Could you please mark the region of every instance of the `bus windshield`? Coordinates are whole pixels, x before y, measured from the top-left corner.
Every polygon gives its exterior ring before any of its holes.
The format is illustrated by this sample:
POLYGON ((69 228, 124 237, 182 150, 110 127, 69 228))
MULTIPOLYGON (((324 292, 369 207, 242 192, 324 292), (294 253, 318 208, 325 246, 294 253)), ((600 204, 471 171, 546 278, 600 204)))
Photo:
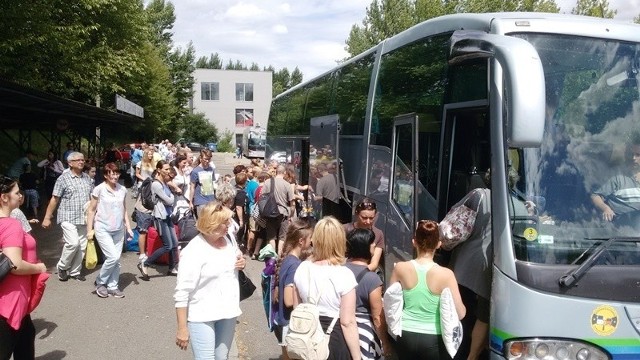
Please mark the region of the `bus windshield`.
POLYGON ((243 153, 246 157, 261 158, 265 157, 266 139, 266 129, 258 126, 246 128, 243 134, 243 153))
POLYGON ((618 265, 640 265, 640 183, 640 95, 638 83, 640 79, 640 44, 610 40, 564 35, 519 33, 511 35, 525 39, 535 46, 543 64, 546 86, 546 119, 544 139, 541 148, 509 149, 510 192, 509 208, 514 247, 517 259, 540 264, 580 264, 596 248, 613 237, 631 237, 632 241, 616 241, 607 247, 607 256, 600 257, 595 264, 618 265))
POLYGON ((264 151, 265 146, 266 142, 266 135, 264 131, 253 131, 248 134, 248 145, 251 150, 260 150, 264 151))

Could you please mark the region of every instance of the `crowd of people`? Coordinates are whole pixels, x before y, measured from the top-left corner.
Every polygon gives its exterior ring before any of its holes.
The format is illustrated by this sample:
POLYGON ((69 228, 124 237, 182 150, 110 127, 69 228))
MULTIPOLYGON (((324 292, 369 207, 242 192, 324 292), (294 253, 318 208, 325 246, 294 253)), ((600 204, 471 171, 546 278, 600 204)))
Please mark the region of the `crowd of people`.
MULTIPOLYGON (((64 245, 56 268, 59 281, 86 281, 83 264, 88 241, 95 239, 105 257, 93 284, 95 294, 101 298, 122 298, 126 296, 119 285, 121 250, 125 239, 137 231, 140 251, 137 267, 142 280, 150 281, 149 269, 162 255, 168 255, 166 276, 177 276, 174 296, 177 319, 176 345, 182 349, 191 348, 195 358, 227 359, 237 319, 241 313, 237 272, 245 268, 247 259, 259 260, 264 248, 269 248, 277 263, 274 286, 270 290, 275 314, 272 325, 284 359, 289 359, 286 340, 291 313, 298 304, 316 300, 323 330, 330 332, 329 359, 380 359, 394 352, 402 359, 425 358, 448 358, 442 342, 438 305, 442 289, 450 287, 460 318, 466 315, 453 271, 433 263, 434 252, 440 247, 440 234, 437 222, 424 220, 418 224, 413 240, 417 256, 414 260, 397 264, 390 281, 402 284, 404 301, 402 335, 395 343, 388 334, 383 303, 385 235, 374 224, 378 214, 375 201, 365 198, 356 205, 353 221, 343 224, 331 215, 316 219, 301 206, 310 198, 310 186, 297 183, 295 170, 279 163, 236 165, 228 176, 217 174, 210 150, 202 149, 196 157, 188 150, 179 149, 174 153, 166 143, 164 152, 150 145, 132 145, 130 174, 134 184, 130 192, 120 184, 122 166, 113 161, 98 167, 94 164, 87 166, 82 152, 70 151, 61 162, 52 153, 39 166, 46 169, 44 178, 55 178, 42 220, 42 228, 49 229, 54 221, 62 228, 64 245), (197 234, 185 244, 179 244, 174 221, 184 216, 194 216, 197 234), (277 205, 277 215, 265 217, 256 204, 263 198, 272 197, 277 205), (155 202, 152 208, 144 206, 140 185, 148 178, 155 202), (149 250, 146 239, 153 227, 162 241, 162 247, 149 250), (133 210, 128 209, 126 198, 130 193, 137 197, 133 210)), ((0 185, 0 246, 17 266, 0 285, 0 293, 16 291, 12 282, 27 281, 23 276, 47 272, 35 255, 35 244, 24 222, 4 220, 26 200, 33 201, 26 193, 30 169, 25 165, 17 178, 5 177, 0 185), (25 196, 20 195, 18 184, 25 184, 25 196)), ((13 304, 2 304, 2 310, 19 306, 22 310, 15 314, 2 313, 0 354, 18 354, 25 342, 31 345, 26 350, 33 352, 34 333, 27 305, 29 301, 28 286, 25 293, 10 297, 13 304)), ((320 177, 336 174, 320 167, 320 177)))

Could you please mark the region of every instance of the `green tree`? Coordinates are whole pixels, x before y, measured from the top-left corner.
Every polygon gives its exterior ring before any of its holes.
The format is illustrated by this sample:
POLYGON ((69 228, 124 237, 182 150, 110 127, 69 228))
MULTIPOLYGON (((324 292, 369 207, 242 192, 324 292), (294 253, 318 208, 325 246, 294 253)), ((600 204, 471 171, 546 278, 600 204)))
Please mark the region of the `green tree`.
POLYGON ((0 76, 21 83, 79 101, 93 103, 100 94, 111 94, 124 91, 123 83, 145 70, 140 58, 143 46, 148 38, 148 27, 145 19, 141 0, 82 0, 70 2, 55 0, 41 0, 32 2, 9 1, 2 4, 3 20, 0 24, 0 76))
POLYGON ((272 85, 271 94, 275 96, 301 83, 303 78, 303 74, 297 66, 290 74, 289 71, 286 67, 279 70, 276 70, 271 64, 263 69, 263 71, 269 71, 273 74, 272 81, 272 85))
POLYGON ((170 30, 172 29, 176 19, 175 13, 175 9, 173 4, 164 0, 152 0, 146 5, 145 12, 152 36, 151 40, 154 46, 158 49, 159 53, 167 56, 170 54, 173 43, 173 34, 170 30))
POLYGON ((362 22, 362 26, 353 25, 349 37, 346 41, 346 49, 352 56, 361 52, 377 44, 381 41, 402 31, 416 24, 417 20, 415 14, 415 9, 412 2, 408 0, 374 0, 367 9, 365 18, 362 22))
POLYGON ((225 130, 217 143, 217 148, 218 152, 235 152, 235 145, 233 142, 234 137, 235 139, 235 135, 229 130, 225 130))
POLYGON ((175 114, 176 109, 175 104, 175 99, 172 95, 171 76, 169 70, 164 61, 162 55, 149 41, 144 47, 142 59, 145 65, 145 70, 143 74, 132 80, 142 89, 138 91, 130 91, 123 94, 130 100, 144 107, 146 124, 145 129, 147 136, 155 139, 162 138, 173 138, 176 129, 175 114))
POLYGON ((636 16, 633 21, 634 21, 634 23, 640 24, 640 14, 636 16))
POLYGON ((289 82, 290 87, 292 87, 302 83, 303 79, 303 74, 299 69, 297 65, 291 74, 290 79, 290 84, 289 82))
POLYGON ((197 61, 195 65, 196 68, 215 69, 222 69, 223 65, 222 66, 223 63, 218 54, 219 53, 212 53, 209 58, 205 56, 200 57, 197 61))
POLYGON ((150 40, 163 60, 169 74, 166 84, 171 101, 171 107, 162 115, 158 114, 158 118, 163 118, 156 124, 160 127, 155 132, 162 134, 162 137, 174 137, 180 128, 181 121, 189 112, 187 105, 192 95, 194 83, 193 75, 195 56, 195 49, 190 42, 185 49, 179 48, 172 50, 173 44, 171 31, 176 18, 173 4, 164 0, 152 0, 145 9, 150 28, 151 36, 150 40))
POLYGON ((207 68, 207 57, 205 56, 200 56, 195 63, 195 67, 198 68, 207 68))
POLYGON ((548 12, 555 13, 559 12, 559 8, 554 0, 507 0, 503 1, 487 0, 459 0, 456 4, 454 9, 447 8, 448 11, 459 12, 543 12, 548 12))
POLYGON ((290 88, 290 74, 287 68, 284 68, 280 70, 273 73, 273 82, 276 83, 280 84, 283 90, 283 91, 289 88, 290 88))
POLYGON ((447 14, 454 13, 455 9, 459 2, 458 0, 444 2, 440 0, 416 0, 415 5, 416 19, 417 23, 433 18, 447 14))
POLYGON ((609 8, 609 4, 607 0, 578 0, 575 8, 572 9, 572 14, 590 16, 604 18, 613 18, 617 14, 617 10, 612 10, 609 8))
POLYGON ((518 6, 517 11, 545 12, 552 13, 559 13, 560 9, 556 2, 553 0, 521 0, 519 8, 518 6))
POLYGON ((217 128, 214 124, 210 123, 203 113, 187 114, 182 120, 182 129, 183 127, 182 137, 191 140, 202 143, 205 143, 210 141, 217 142, 218 140, 218 132, 217 128))
MULTIPOLYGON (((512 11, 547 12, 558 13, 559 8, 554 0, 373 0, 367 11, 361 25, 354 24, 346 41, 345 50, 352 56, 362 53, 385 39, 395 35, 404 30, 420 22, 436 17, 448 14, 471 12, 478 13, 512 11)), ((595 0, 583 0, 587 1, 597 1, 595 0)))
POLYGON ((277 71, 271 66, 264 68, 264 71, 271 71, 273 75, 272 82, 272 92, 273 96, 275 96, 302 82, 303 80, 303 75, 297 66, 291 73, 286 67, 277 71))
POLYGON ((247 66, 243 64, 240 60, 236 60, 235 63, 230 59, 226 66, 223 68, 226 70, 247 70, 247 66))
POLYGON ((195 50, 190 43, 186 49, 173 49, 172 30, 175 19, 175 9, 168 0, 79 0, 70 2, 59 0, 37 0, 32 2, 12 1, 2 3, 3 20, 0 24, 0 77, 79 101, 94 104, 99 99, 103 108, 114 108, 114 94, 119 94, 145 108, 148 136, 168 137, 177 131, 180 118, 187 113, 186 106, 193 87, 192 75, 195 50))
POLYGON ((189 110, 187 106, 189 101, 193 94, 193 88, 195 81, 193 77, 193 73, 195 69, 194 61, 195 57, 195 49, 190 41, 184 51, 180 48, 175 49, 170 55, 168 59, 169 66, 171 77, 171 82, 173 90, 174 104, 176 110, 176 114, 178 119, 182 118, 188 114, 189 110))

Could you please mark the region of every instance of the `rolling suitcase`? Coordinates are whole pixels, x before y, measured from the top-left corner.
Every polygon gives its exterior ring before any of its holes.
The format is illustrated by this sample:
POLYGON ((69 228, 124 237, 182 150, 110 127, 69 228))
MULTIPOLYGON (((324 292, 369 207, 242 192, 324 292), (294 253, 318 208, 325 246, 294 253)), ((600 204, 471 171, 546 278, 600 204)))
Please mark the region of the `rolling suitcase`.
MULTIPOLYGON (((148 228, 146 243, 146 254, 149 258, 155 250, 162 247, 163 243, 161 238, 158 233, 155 227, 152 226, 148 228)), ((167 252, 157 259, 156 264, 167 265, 169 260, 169 256, 167 252)), ((173 226, 177 234, 178 232, 177 226, 173 226)), ((176 259, 177 262, 180 259, 176 259)), ((179 255, 179 249, 178 252, 179 255)))

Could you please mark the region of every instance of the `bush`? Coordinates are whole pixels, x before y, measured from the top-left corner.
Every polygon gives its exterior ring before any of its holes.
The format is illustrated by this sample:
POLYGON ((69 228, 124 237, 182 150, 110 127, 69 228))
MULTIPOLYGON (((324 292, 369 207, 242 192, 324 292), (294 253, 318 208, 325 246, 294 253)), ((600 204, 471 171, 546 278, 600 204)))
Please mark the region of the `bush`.
POLYGON ((182 137, 190 141, 198 142, 204 145, 212 138, 214 143, 218 137, 218 131, 216 126, 210 123, 203 113, 187 114, 182 121, 182 137))
POLYGON ((218 152, 234 153, 235 151, 235 146, 232 141, 234 137, 234 134, 229 130, 225 130, 217 144, 217 148, 218 152))

